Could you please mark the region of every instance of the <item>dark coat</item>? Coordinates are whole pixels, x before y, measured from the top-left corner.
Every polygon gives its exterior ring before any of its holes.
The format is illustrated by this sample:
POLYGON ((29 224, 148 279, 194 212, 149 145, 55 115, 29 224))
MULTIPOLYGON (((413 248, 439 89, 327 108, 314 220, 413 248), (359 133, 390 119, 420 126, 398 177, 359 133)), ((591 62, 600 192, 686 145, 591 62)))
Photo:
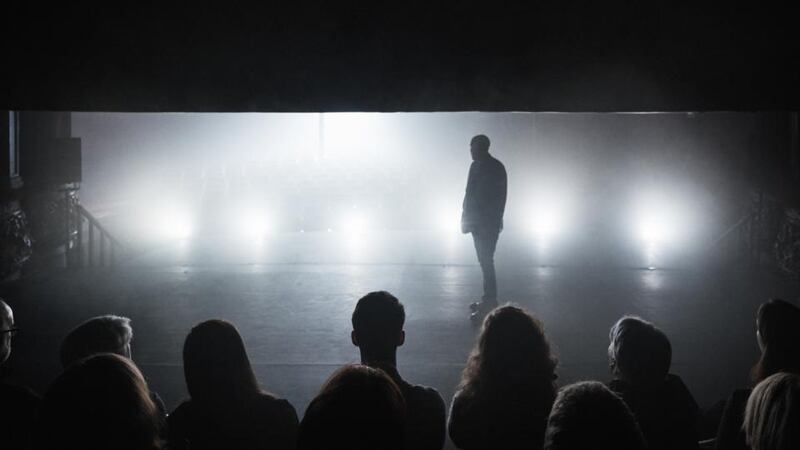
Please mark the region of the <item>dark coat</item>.
POLYGON ((505 168, 501 162, 490 155, 473 162, 470 167, 463 205, 461 224, 463 232, 468 233, 477 229, 492 230, 501 230, 503 226, 503 217, 507 193, 507 176, 505 168))
POLYGON ((620 396, 631 410, 641 429, 649 450, 689 450, 698 448, 698 442, 697 421, 699 408, 695 400, 681 379, 678 375, 669 374, 662 384, 645 389, 637 389, 624 381, 616 380, 609 383, 609 388, 620 396))

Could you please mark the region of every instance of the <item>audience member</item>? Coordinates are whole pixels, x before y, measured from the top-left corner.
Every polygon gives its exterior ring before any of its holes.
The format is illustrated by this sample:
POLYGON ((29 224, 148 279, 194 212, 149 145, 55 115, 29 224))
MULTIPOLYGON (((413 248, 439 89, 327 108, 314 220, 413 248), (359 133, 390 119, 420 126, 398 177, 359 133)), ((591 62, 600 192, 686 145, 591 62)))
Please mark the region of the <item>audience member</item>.
POLYGON ((237 330, 231 323, 221 320, 209 320, 199 324, 192 329, 186 338, 183 351, 184 373, 190 399, 180 404, 168 418, 168 442, 171 450, 192 449, 295 449, 298 424, 296 412, 290 403, 260 389, 250 363, 242 338, 237 330))
POLYGON ((441 450, 444 444, 446 429, 446 409, 443 399, 435 389, 423 386, 412 385, 401 378, 397 368, 396 355, 397 347, 403 345, 405 338, 403 327, 405 318, 404 306, 391 294, 384 291, 369 293, 358 301, 352 316, 353 329, 351 336, 353 344, 359 347, 362 364, 381 369, 392 378, 402 392, 406 406, 406 448, 410 450, 441 450))
MULTIPOLYGON (((133 332, 129 318, 113 315, 104 315, 91 318, 72 329, 62 341, 60 351, 61 365, 65 368, 74 362, 92 355, 100 353, 113 353, 131 359, 131 344, 133 337, 133 332)), ((157 393, 150 391, 151 398, 156 405, 162 420, 166 420, 166 408, 163 401, 157 393)))
POLYGON ((299 450, 322 450, 337 449, 360 450, 399 450, 404 448, 405 422, 405 405, 401 391, 388 375, 381 370, 362 365, 349 365, 338 370, 323 385, 320 392, 311 402, 300 425, 300 431, 298 445, 299 450))
POLYGON ((559 393, 555 401, 548 422, 544 442, 544 450, 588 450, 603 449, 626 450, 644 450, 646 445, 635 419, 623 400, 599 382, 581 382, 564 387, 559 393))
MULTIPOLYGON (((39 397, 27 388, 4 382, 0 382, 0 448, 12 450, 28 448, 32 434, 32 425, 36 417, 40 401, 39 397)), ((12 346, 12 338, 17 331, 12 310, 0 297, 0 367, 10 358, 12 346)))
POLYGON ((38 434, 40 449, 47 450, 60 448, 67 449, 102 450, 152 450, 162 448, 159 438, 161 422, 155 405, 150 398, 146 382, 131 360, 112 353, 101 353, 73 363, 55 380, 43 398, 38 434))
POLYGON ((793 450, 800 449, 800 375, 781 372, 772 375, 760 382, 754 389, 747 402, 744 420, 744 428, 746 439, 752 450, 793 450))
POLYGON ((463 449, 533 449, 542 448, 545 426, 556 394, 555 377, 556 360, 551 354, 550 347, 540 322, 534 317, 518 307, 506 305, 491 312, 484 320, 481 333, 462 373, 462 379, 452 402, 449 423, 449 434, 456 447, 463 449))
MULTIPOLYGON (((759 306, 756 321, 756 335, 761 355, 751 373, 753 381, 757 383, 778 372, 800 373, 800 308, 781 299, 772 299, 759 306)), ((727 401, 715 440, 715 450, 744 450, 748 448, 743 426, 745 408, 751 389, 740 389, 733 392, 727 401)))
POLYGON ((72 329, 62 341, 60 351, 61 365, 65 368, 73 362, 98 353, 113 353, 131 359, 131 345, 133 333, 129 318, 113 315, 104 315, 91 318, 72 329))
POLYGON ((610 367, 615 379, 609 383, 609 388, 620 396, 631 410, 639 425, 649 450, 686 450, 698 448, 698 434, 696 428, 698 413, 698 405, 679 376, 669 373, 672 353, 670 341, 662 331, 649 322, 635 316, 624 316, 612 326, 609 335, 610 344, 608 350, 610 367))

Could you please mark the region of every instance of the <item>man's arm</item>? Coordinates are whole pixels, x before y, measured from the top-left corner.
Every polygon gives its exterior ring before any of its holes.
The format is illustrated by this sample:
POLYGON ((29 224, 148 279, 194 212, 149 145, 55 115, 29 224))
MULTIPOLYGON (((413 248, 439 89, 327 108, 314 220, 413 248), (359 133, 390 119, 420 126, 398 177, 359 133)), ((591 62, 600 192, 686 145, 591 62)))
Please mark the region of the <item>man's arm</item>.
POLYGON ((507 174, 505 168, 501 164, 500 169, 501 174, 498 189, 498 205, 499 211, 498 213, 502 230, 503 219, 507 196, 507 174))
POLYGON ((475 207, 476 198, 475 197, 475 190, 477 166, 474 161, 470 166, 465 194, 462 206, 461 229, 462 233, 468 233, 472 231, 474 225, 475 207))

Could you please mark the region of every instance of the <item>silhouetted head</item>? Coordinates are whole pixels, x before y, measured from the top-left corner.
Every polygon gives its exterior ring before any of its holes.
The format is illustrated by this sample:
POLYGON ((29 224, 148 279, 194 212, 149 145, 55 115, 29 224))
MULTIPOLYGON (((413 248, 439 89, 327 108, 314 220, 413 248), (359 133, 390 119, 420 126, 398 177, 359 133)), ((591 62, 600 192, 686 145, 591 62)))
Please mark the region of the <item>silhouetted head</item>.
POLYGON ((501 391, 532 392, 549 406, 555 396, 555 377, 556 359, 552 356, 549 343, 544 333, 542 324, 534 317, 519 307, 508 305, 494 309, 484 320, 480 335, 462 374, 462 380, 459 387, 467 393, 490 396, 501 391))
POLYGON ((471 156, 473 160, 479 160, 487 156, 489 151, 490 143, 489 138, 484 134, 474 136, 471 140, 470 145, 471 156))
POLYGON ((404 343, 405 335, 403 328, 405 317, 404 307, 398 299, 386 291, 370 292, 359 300, 352 315, 352 322, 353 330, 351 334, 352 343, 361 349, 363 363, 365 358, 371 362, 394 362, 396 348, 404 343))
POLYGON ((157 408, 150 398, 147 385, 140 372, 130 359, 114 354, 102 353, 72 363, 52 384, 43 398, 41 409, 41 427, 38 437, 44 441, 42 448, 62 448, 140 450, 160 448, 159 435, 161 425, 157 408))
POLYGON ((752 450, 787 450, 800 448, 800 375, 780 372, 767 377, 755 387, 748 400, 745 411, 744 426, 747 442, 752 450))
POLYGON ((14 333, 14 318, 12 309, 0 297, 0 365, 4 363, 10 356, 12 347, 12 336, 14 333))
POLYGON ((610 367, 615 376, 636 386, 651 386, 664 381, 671 365, 672 351, 670 341, 664 333, 651 323, 634 316, 624 316, 613 325, 609 333, 610 344, 608 348, 608 354, 610 367))
POLYGON ((219 405, 238 406, 257 395, 260 391, 241 337, 236 328, 227 321, 215 319, 203 322, 192 328, 185 341, 183 351, 184 373, 187 386, 192 401, 204 405, 219 405))
POLYGON ((401 392, 394 382, 381 370, 362 365, 349 365, 338 370, 323 385, 320 392, 309 405, 300 426, 298 445, 299 450, 314 450, 346 448, 352 450, 398 450, 404 447, 405 404, 401 392))
POLYGON ((762 352, 760 359, 753 369, 752 374, 755 381, 760 381, 772 374, 782 371, 800 373, 800 309, 792 303, 779 299, 772 299, 759 306, 756 323, 757 331, 757 339, 762 352))
POLYGON ((623 400, 601 383, 592 381, 576 383, 563 388, 558 394, 551 411, 545 435, 544 450, 587 450, 604 449, 627 450, 645 450, 644 439, 633 415, 623 400))
POLYGON ((104 315, 89 319, 71 330, 62 342, 60 352, 62 367, 66 367, 74 361, 99 353, 114 353, 129 358, 131 357, 131 344, 133 333, 130 323, 130 319, 114 315, 104 315))

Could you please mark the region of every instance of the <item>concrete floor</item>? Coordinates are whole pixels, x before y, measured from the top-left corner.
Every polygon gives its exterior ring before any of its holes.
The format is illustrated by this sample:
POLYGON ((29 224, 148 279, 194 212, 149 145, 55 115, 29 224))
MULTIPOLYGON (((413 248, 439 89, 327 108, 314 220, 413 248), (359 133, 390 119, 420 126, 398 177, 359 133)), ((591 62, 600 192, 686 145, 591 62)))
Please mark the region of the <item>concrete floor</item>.
MULTIPOLYGON (((477 332, 467 319, 467 305, 480 294, 480 273, 466 237, 457 241, 455 257, 444 258, 413 233, 372 236, 385 247, 364 244, 373 255, 354 257, 337 247, 343 240, 325 232, 313 237, 296 234, 267 247, 206 241, 155 247, 137 254, 115 270, 86 269, 28 278, 3 287, 0 293, 13 306, 21 333, 16 337, 7 375, 42 391, 58 372, 58 341, 72 327, 89 316, 114 312, 132 318, 135 336, 132 354, 152 385, 171 409, 186 396, 181 364, 182 343, 190 327, 205 319, 219 317, 233 321, 243 336, 262 387, 290 400, 301 415, 323 381, 340 365, 358 360, 358 351, 350 342, 350 315, 358 298, 369 291, 385 289, 399 297, 407 309, 406 343, 399 351, 400 372, 410 381, 435 387, 449 401, 477 332), (385 246, 401 249, 392 256, 385 246)), ((663 328, 673 341, 673 372, 682 376, 702 407, 709 407, 746 382, 749 368, 758 356, 753 319, 758 303, 773 295, 795 300, 800 292, 800 284, 759 269, 732 266, 644 270, 615 265, 592 264, 545 267, 511 256, 521 250, 502 240, 498 252, 498 275, 502 298, 522 305, 542 319, 560 360, 559 379, 562 384, 584 379, 609 379, 606 357, 608 327, 624 313, 639 314, 663 328)))

